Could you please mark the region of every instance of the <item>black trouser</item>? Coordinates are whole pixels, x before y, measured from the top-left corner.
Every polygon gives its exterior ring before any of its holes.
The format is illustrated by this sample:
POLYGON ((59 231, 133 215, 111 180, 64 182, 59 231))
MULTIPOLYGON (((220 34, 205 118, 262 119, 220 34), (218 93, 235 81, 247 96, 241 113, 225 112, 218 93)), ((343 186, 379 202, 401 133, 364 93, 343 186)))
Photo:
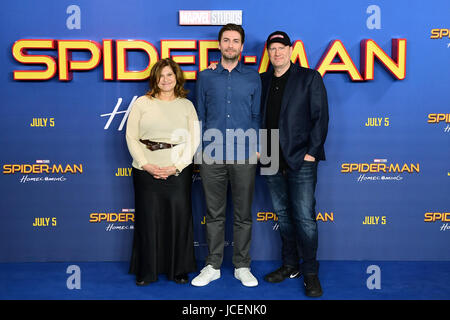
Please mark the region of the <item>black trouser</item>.
POLYGON ((211 264, 215 269, 219 269, 223 261, 224 246, 225 238, 225 225, 228 181, 231 185, 232 198, 234 210, 233 237, 233 256, 232 260, 233 264, 236 268, 249 267, 251 261, 250 254, 250 250, 252 226, 252 220, 251 207, 253 198, 256 169, 256 164, 201 164, 200 171, 206 202, 207 213, 206 214, 206 230, 209 253, 206 261, 206 265, 211 264))

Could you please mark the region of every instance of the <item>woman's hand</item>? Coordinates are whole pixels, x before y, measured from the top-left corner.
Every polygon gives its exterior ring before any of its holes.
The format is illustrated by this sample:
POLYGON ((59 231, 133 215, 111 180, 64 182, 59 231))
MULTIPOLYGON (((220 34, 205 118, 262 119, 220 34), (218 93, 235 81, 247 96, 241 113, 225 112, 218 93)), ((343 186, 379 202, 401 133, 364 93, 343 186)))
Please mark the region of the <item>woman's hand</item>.
POLYGON ((169 176, 177 174, 176 173, 176 167, 174 166, 170 166, 166 167, 160 168, 160 174, 163 179, 167 179, 169 176))
POLYGON ((156 179, 158 179, 162 178, 163 174, 163 172, 160 167, 151 164, 147 164, 141 167, 150 174, 156 179))
POLYGON ((149 173, 156 179, 166 179, 170 176, 176 174, 176 167, 174 166, 162 167, 162 168, 155 165, 149 164, 147 164, 141 167, 149 173))

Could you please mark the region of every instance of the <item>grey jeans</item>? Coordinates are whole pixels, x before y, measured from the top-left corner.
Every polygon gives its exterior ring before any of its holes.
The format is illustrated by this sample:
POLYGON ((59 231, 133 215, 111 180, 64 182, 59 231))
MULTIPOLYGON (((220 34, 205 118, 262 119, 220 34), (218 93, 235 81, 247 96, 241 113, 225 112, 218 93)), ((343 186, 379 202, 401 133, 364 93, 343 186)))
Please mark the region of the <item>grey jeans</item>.
POLYGON ((225 229, 227 194, 228 181, 231 185, 232 198, 234 210, 233 233, 233 256, 232 261, 235 268, 249 267, 251 261, 250 254, 250 250, 252 227, 252 219, 251 208, 254 191, 256 168, 256 164, 200 164, 200 171, 206 203, 206 231, 209 254, 206 260, 206 265, 211 264, 215 269, 219 269, 223 261, 224 246, 225 238, 225 229))

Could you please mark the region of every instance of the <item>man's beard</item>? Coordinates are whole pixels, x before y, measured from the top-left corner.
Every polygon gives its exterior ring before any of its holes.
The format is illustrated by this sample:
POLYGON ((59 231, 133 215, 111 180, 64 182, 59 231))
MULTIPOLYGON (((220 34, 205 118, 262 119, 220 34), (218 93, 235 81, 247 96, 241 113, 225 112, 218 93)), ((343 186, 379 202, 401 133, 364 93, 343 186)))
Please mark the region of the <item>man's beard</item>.
POLYGON ((231 55, 226 55, 226 53, 224 52, 222 52, 222 59, 227 60, 225 61, 232 62, 238 60, 240 56, 240 53, 238 53, 231 55))

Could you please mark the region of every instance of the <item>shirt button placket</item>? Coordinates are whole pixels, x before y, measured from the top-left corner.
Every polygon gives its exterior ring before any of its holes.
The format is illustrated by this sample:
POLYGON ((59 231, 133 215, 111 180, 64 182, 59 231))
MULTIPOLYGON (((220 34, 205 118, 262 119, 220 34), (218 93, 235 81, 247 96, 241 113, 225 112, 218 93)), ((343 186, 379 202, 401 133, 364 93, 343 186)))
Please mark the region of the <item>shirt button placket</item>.
MULTIPOLYGON (((231 116, 231 97, 232 93, 231 86, 231 72, 228 73, 227 84, 227 109, 226 107, 227 121, 231 116)), ((228 129, 228 125, 227 123, 227 127, 228 129)))

